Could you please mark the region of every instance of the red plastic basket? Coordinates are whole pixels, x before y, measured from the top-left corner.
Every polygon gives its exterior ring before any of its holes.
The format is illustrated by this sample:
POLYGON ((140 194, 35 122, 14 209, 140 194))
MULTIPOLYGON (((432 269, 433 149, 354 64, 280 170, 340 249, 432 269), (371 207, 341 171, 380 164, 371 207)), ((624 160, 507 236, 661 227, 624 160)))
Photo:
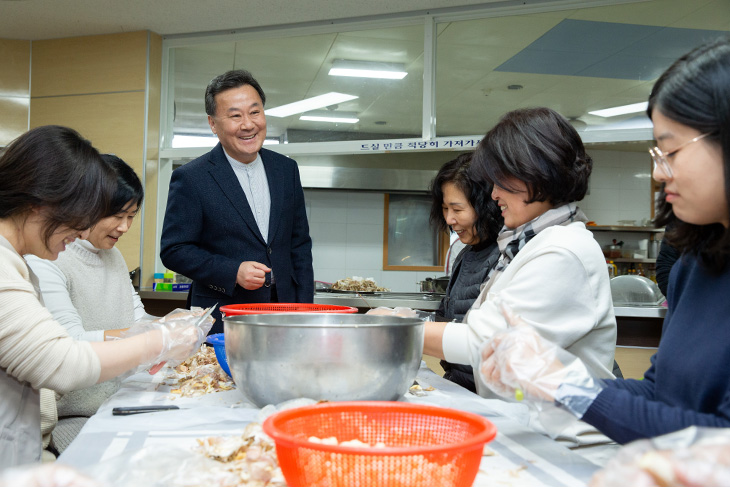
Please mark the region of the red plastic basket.
POLYGON ((326 305, 307 303, 260 303, 256 304, 233 304, 220 307, 220 311, 226 316, 258 314, 289 313, 357 313, 357 308, 348 306, 326 305))
POLYGON ((484 445, 496 436, 497 429, 490 421, 475 414, 452 409, 399 402, 361 402, 326 403, 286 410, 273 414, 263 424, 264 431, 274 440, 281 469, 288 484, 292 487, 434 487, 460 487, 471 486, 478 472, 484 445), (382 442, 386 447, 360 447, 323 444, 309 441, 312 436, 322 439, 333 437, 340 442, 356 439, 372 446, 382 442))

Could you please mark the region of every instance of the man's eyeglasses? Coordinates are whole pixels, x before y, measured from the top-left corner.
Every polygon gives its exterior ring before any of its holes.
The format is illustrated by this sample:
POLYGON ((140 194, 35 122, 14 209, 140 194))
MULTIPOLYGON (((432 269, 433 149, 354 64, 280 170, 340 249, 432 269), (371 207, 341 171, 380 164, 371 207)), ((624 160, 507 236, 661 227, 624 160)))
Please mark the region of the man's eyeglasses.
POLYGON ((655 168, 659 167, 669 178, 673 178, 673 174, 668 158, 676 154, 678 151, 692 143, 700 140, 710 135, 709 132, 698 136, 682 144, 670 152, 665 154, 657 147, 650 148, 649 152, 652 158, 655 168))

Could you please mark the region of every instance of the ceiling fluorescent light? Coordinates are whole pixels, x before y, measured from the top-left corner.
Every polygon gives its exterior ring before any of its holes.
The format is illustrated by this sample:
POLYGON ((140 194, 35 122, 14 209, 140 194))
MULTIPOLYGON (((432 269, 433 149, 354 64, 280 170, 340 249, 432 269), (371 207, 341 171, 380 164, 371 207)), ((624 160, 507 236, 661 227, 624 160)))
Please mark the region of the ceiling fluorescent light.
POLYGON ((313 110, 348 101, 358 98, 358 96, 334 92, 324 94, 296 102, 265 110, 266 116, 280 117, 284 117, 313 110))
POLYGON ((407 74, 404 64, 400 63, 394 63, 361 61, 335 60, 328 74, 334 76, 341 76, 371 78, 392 79, 403 79, 407 74))
POLYGON ((209 136, 203 136, 181 135, 177 134, 173 136, 171 147, 174 148, 182 148, 205 147, 214 147, 218 142, 218 138, 212 134, 209 136))
POLYGON ((299 119, 306 121, 313 121, 335 123, 357 123, 359 120, 356 113, 352 112, 324 111, 313 111, 302 114, 299 119))
POLYGON ((625 114, 641 112, 646 111, 648 105, 648 101, 639 103, 621 106, 605 109, 588 112, 589 114, 607 118, 625 114))

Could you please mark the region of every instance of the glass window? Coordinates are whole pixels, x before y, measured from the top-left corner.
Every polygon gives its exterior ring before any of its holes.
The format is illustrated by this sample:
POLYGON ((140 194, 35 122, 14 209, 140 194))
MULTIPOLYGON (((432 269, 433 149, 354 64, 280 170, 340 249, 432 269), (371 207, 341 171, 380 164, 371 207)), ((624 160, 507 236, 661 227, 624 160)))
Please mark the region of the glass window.
POLYGON ((438 271, 443 270, 444 258, 448 243, 448 236, 434 230, 429 221, 431 202, 430 196, 426 195, 396 194, 386 194, 385 203, 385 222, 387 230, 385 234, 384 251, 384 270, 411 270, 438 271))
POLYGON ((230 69, 245 69, 250 71, 259 82, 266 93, 267 137, 269 144, 403 138, 417 138, 421 136, 423 67, 423 26, 419 25, 288 37, 250 39, 171 48, 170 58, 171 74, 170 87, 173 91, 174 109, 172 124, 173 147, 202 147, 216 143, 208 125, 203 102, 205 87, 212 78, 230 69), (283 106, 333 93, 345 96, 328 98, 305 109, 282 114, 278 113, 283 106), (342 76, 335 75, 331 68, 341 68, 340 72, 357 69, 357 73, 372 76, 405 76, 400 79, 342 76))

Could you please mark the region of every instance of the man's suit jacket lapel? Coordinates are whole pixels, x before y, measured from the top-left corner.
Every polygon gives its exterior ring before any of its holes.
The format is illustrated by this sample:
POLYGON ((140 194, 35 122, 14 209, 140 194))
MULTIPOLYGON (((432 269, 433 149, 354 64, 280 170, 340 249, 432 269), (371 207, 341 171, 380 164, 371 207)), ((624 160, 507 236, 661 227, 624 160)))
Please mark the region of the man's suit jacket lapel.
POLYGON ((266 173, 269 189, 271 204, 270 211, 268 243, 272 242, 276 233, 281 216, 284 196, 280 181, 284 181, 281 171, 281 167, 272 160, 266 152, 268 151, 262 149, 260 152, 266 173))
POLYGON ((225 155, 220 142, 210 153, 210 166, 209 171, 211 175, 220 187, 222 192, 236 210, 247 225, 262 243, 265 243, 254 217, 249 204, 237 177, 225 155))

